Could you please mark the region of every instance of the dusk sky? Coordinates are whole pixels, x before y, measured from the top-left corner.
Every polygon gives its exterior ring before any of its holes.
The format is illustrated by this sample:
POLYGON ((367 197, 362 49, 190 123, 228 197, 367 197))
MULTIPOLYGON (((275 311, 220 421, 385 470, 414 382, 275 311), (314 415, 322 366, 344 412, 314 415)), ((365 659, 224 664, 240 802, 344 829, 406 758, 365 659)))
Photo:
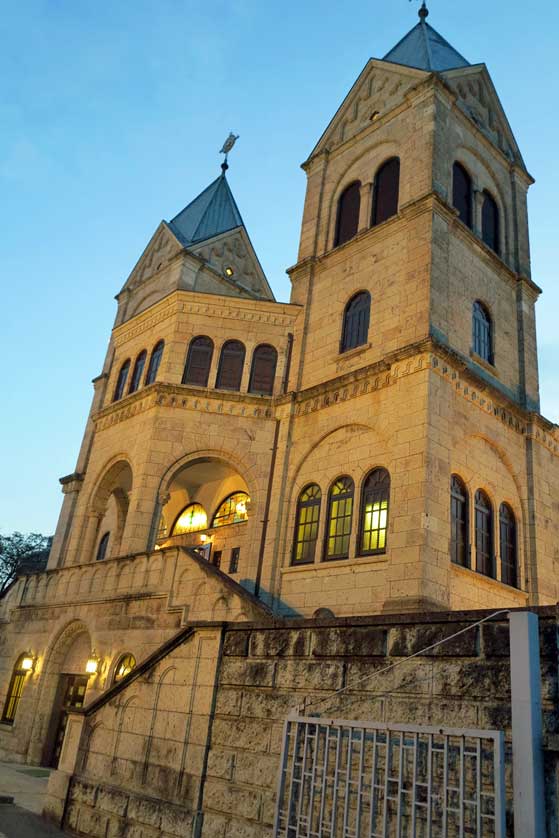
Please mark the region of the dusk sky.
MULTIPOLYGON (((116 309, 114 299, 162 218, 169 220, 219 174, 220 146, 231 129, 241 136, 230 158, 229 182, 277 300, 289 300, 290 288, 285 269, 295 263, 305 186, 304 161, 369 57, 382 57, 417 21, 418 2, 264 3, 253 0, 190 2, 168 0, 103 3, 80 0, 29 0, 25 3, 3 3, 0 19, 0 227, 3 320, 0 338, 5 382, 0 443, 0 530, 53 533, 62 499, 58 478, 73 471, 92 395, 91 379, 100 372, 116 309)), ((463 4, 431 0, 429 23, 472 63, 486 62, 535 185, 530 191, 532 276, 545 293, 537 306, 543 415, 559 422, 559 289, 556 276, 559 247, 557 196, 559 192, 557 39, 559 3, 473 0, 463 4)))

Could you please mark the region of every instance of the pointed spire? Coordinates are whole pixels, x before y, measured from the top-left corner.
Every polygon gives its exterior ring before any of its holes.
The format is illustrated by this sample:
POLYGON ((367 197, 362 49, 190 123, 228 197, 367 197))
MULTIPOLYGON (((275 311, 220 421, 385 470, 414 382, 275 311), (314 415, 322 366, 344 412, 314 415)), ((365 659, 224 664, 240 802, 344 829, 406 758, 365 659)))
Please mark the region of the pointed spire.
POLYGON ((187 247, 195 243, 207 240, 235 228, 245 226, 226 178, 227 163, 221 165, 222 171, 221 175, 215 180, 172 220, 169 225, 175 234, 187 247))
POLYGON ((470 66, 468 61, 441 36, 433 27, 428 24, 426 19, 429 13, 425 0, 423 0, 419 13, 420 22, 413 27, 396 46, 385 55, 383 60, 394 63, 431 72, 442 72, 452 69, 470 66))

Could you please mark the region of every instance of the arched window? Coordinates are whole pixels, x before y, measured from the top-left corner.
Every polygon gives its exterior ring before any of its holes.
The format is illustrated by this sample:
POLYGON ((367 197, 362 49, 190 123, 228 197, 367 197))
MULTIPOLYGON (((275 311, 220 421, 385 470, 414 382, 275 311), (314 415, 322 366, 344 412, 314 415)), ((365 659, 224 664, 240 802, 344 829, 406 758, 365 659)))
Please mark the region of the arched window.
POLYGON ((500 250, 499 237, 499 213, 497 205, 494 199, 486 190, 483 194, 482 215, 482 238, 485 244, 492 249, 495 253, 499 254, 500 250))
POLYGON ((451 480, 451 538, 450 545, 451 561, 463 567, 469 567, 469 502, 467 490, 462 480, 456 475, 452 475, 451 480))
POLYGON ((261 344, 254 349, 249 384, 249 392, 265 395, 272 395, 273 393, 277 361, 277 351, 273 346, 266 344, 261 344))
POLYGON ((390 476, 387 470, 383 468, 378 468, 369 473, 363 484, 361 502, 360 525, 360 533, 359 538, 360 542, 359 553, 363 555, 377 554, 386 552, 390 489, 390 476))
POLYGON ((198 503, 191 503, 183 509, 176 519, 171 531, 171 536, 173 536, 201 531, 206 529, 208 525, 207 514, 203 506, 198 503))
POLYGON ((223 500, 220 504, 212 519, 212 527, 219 527, 237 523, 243 522, 248 520, 248 509, 250 502, 250 498, 246 492, 235 492, 223 500))
POLYGON ((105 532, 100 540, 98 545, 96 557, 96 561, 101 561, 106 558, 107 552, 110 536, 110 532, 105 532))
POLYGON ((320 487, 316 484, 311 484, 302 491, 298 499, 294 542, 292 560, 292 564, 302 564, 314 562, 320 515, 321 497, 320 487))
POLYGON ((152 351, 145 382, 146 386, 155 382, 162 357, 164 349, 164 341, 160 340, 155 346, 152 351))
POLYGON ((229 340, 224 343, 221 352, 216 382, 216 388, 237 391, 240 389, 242 377, 245 355, 245 347, 243 343, 237 340, 229 340))
POLYGON ((117 380, 113 397, 113 403, 119 400, 123 397, 127 378, 129 372, 130 366, 130 359, 125 360, 120 369, 117 380))
POLYGON ((475 497, 475 533, 476 555, 476 571, 490 577, 495 578, 495 572, 493 522, 493 510, 491 502, 487 495, 481 490, 477 490, 475 497))
POLYGON ((131 380, 129 389, 129 393, 132 393, 138 390, 141 380, 147 357, 147 351, 143 350, 137 357, 135 363, 131 380))
POLYGON ((369 292, 363 291, 353 296, 348 303, 345 308, 340 352, 344 352, 367 343, 370 317, 371 298, 369 292))
POLYGON ((343 476, 337 479, 330 489, 328 501, 328 510, 324 557, 325 560, 348 558, 349 553, 349 547, 352 523, 354 484, 352 478, 343 476))
POLYGON ((22 654, 17 660, 13 670, 3 710, 1 721, 3 724, 12 725, 14 721, 18 706, 23 690, 27 673, 31 671, 33 667, 33 658, 27 654, 22 654))
POLYGON ((136 659, 131 653, 127 653, 122 655, 117 664, 114 673, 113 683, 117 683, 127 676, 136 666, 136 659))
POLYGON ((213 342, 208 336, 199 336, 192 339, 189 348, 182 380, 182 384, 192 384, 201 387, 207 387, 214 346, 213 342))
POLYGON ((518 587, 518 567, 516 523, 514 514, 511 508, 504 502, 500 507, 499 518, 500 540, 501 580, 504 583, 514 587, 518 587))
POLYGON ((453 166, 453 206, 458 212, 460 220, 471 229, 472 227, 472 183, 469 175, 463 166, 456 161, 453 166))
POLYGON ((351 239, 357 234, 359 225, 361 182, 355 181, 346 187, 340 196, 338 203, 336 226, 334 245, 336 247, 343 244, 351 239))
POLYGON ((375 177, 374 187, 373 204, 372 227, 380 224, 397 214, 399 201, 400 161, 398 157, 394 157, 385 162, 378 170, 375 177))
POLYGON ((491 318, 485 306, 479 301, 475 301, 473 307, 473 351, 480 357, 488 363, 493 364, 492 335, 492 323, 491 318))

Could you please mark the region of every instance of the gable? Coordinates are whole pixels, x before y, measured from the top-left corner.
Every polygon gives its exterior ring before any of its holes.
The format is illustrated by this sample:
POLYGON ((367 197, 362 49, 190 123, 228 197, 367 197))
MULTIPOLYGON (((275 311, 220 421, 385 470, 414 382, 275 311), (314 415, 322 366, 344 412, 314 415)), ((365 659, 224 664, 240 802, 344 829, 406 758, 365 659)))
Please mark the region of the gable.
POLYGON ((525 169, 525 165, 511 128, 494 86, 485 65, 477 65, 471 68, 449 71, 443 74, 444 79, 457 97, 457 105, 487 138, 510 160, 525 169))
POLYGON ((311 157, 326 149, 333 150, 365 129, 371 126, 372 122, 388 113, 403 101, 406 93, 427 75, 424 71, 385 63, 372 58, 367 64, 338 110, 310 156, 311 157))
POLYGON ((139 285, 163 268, 179 253, 184 249, 163 220, 159 225, 123 287, 131 290, 139 285))
POLYGON ((264 274, 251 242, 244 227, 238 227, 237 229, 224 233, 211 239, 189 247, 190 251, 207 262, 214 269, 230 282, 232 286, 248 291, 252 295, 266 299, 275 300, 274 296, 264 274), (226 272, 226 268, 233 269, 233 274, 229 277, 226 272))

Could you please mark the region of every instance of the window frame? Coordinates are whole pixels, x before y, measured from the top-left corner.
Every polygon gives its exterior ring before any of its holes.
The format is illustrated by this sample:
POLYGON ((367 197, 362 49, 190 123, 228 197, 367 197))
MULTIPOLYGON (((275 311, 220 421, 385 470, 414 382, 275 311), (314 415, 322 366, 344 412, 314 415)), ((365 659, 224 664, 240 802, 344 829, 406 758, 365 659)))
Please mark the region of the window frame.
POLYGON ((119 683, 135 669, 137 665, 137 661, 133 653, 127 652, 120 655, 115 666, 113 674, 112 683, 113 685, 119 683), (119 670, 122 666, 124 662, 131 659, 133 663, 124 674, 119 676, 119 670))
POLYGON ((223 344, 221 348, 219 361, 215 384, 215 389, 224 390, 230 392, 239 392, 241 391, 246 355, 246 348, 244 343, 237 339, 228 339, 223 344), (234 386, 224 386, 221 380, 223 373, 227 350, 234 344, 242 348, 237 354, 239 367, 238 374, 238 383, 234 386))
POLYGON ((128 390, 129 395, 139 390, 141 385, 141 382, 147 358, 147 350, 143 349, 136 358, 128 390))
POLYGON ((111 532, 110 530, 104 533, 100 539, 98 543, 95 557, 95 561, 103 561, 106 559, 111 532))
MULTIPOLYGON (((291 557, 291 566, 300 566, 314 564, 316 560, 316 548, 319 541, 320 531, 320 517, 322 501, 322 491, 319 484, 313 482, 305 486, 298 495, 297 501, 294 533, 291 557), (299 535, 300 529, 314 526, 316 527, 316 537, 314 539, 300 538, 299 535), (309 554, 304 558, 298 560, 297 555, 299 545, 305 545, 313 543, 309 554), (309 520, 301 521, 302 513, 309 509, 313 517, 309 520), (311 498, 303 501, 303 497, 311 490, 318 490, 318 494, 315 493, 311 498), (313 516, 316 509, 316 517, 313 516)), ((303 546, 303 556, 306 552, 303 546)))
POLYGON ((520 587, 519 580, 518 529, 516 516, 510 504, 502 502, 499 508, 499 558, 501 565, 501 582, 517 589, 520 587), (504 513, 506 512, 510 517, 505 521, 504 513), (509 552, 509 557, 505 558, 505 552, 509 552), (508 537, 512 531, 512 538, 508 537), (513 560, 509 559, 512 554, 513 560))
POLYGON ((154 346, 151 353, 150 359, 145 378, 144 386, 148 386, 155 383, 163 355, 165 346, 165 341, 161 338, 154 346))
MULTIPOLYGON (((373 189, 373 197, 371 213, 371 227, 374 228, 397 216, 399 211, 400 197, 401 161, 397 154, 386 159, 377 169, 375 175, 373 189), (389 203, 389 197, 392 201, 394 196, 390 194, 386 195, 381 193, 381 189, 388 189, 387 185, 381 184, 381 180, 390 165, 397 163, 397 169, 395 177, 395 195, 396 201, 395 210, 392 206, 390 211, 386 214, 387 210, 384 207, 384 203, 389 203), (380 215, 379 204, 381 204, 384 214, 380 215), (379 203, 379 194, 383 201, 379 203)), ((387 182, 393 190, 393 185, 392 181, 387 182)))
POLYGON ((482 489, 478 489, 475 494, 474 505, 475 514, 474 521, 476 556, 476 572, 489 578, 496 579, 495 536, 494 513, 493 504, 488 494, 482 489), (482 546, 485 540, 489 549, 485 551, 482 546), (483 521, 487 522, 487 527, 483 528, 479 525, 483 521), (481 505, 485 501, 485 506, 481 505))
POLYGON ((205 507, 198 501, 191 501, 179 512, 175 519, 171 528, 169 538, 182 535, 187 535, 194 533, 202 532, 208 529, 208 516, 205 507), (190 529, 180 533, 176 533, 175 530, 178 522, 185 512, 194 507, 200 508, 206 517, 206 521, 205 525, 195 529, 190 529))
POLYGON ((489 309, 483 301, 476 299, 472 306, 472 352, 486 363, 494 367, 494 335, 493 320, 489 309))
POLYGON ((353 479, 348 475, 341 475, 332 482, 328 492, 326 524, 325 528, 322 561, 336 561, 349 559, 354 512, 354 505, 355 485, 353 479), (329 553, 329 544, 331 539, 347 539, 347 549, 333 553, 329 553), (349 521, 349 530, 340 534, 336 531, 334 535, 330 535, 331 524, 335 521, 349 521), (343 514, 333 517, 333 506, 342 502, 344 503, 343 514), (345 480, 347 488, 334 494, 334 488, 345 480), (346 504, 350 500, 350 510, 348 515, 346 504))
POLYGON ((252 354, 250 375, 249 380, 248 392, 259 395, 273 396, 274 391, 278 358, 278 354, 277 350, 272 344, 266 343, 261 343, 256 346, 252 354), (258 360, 257 354, 263 350, 271 350, 272 353, 266 361, 271 364, 269 377, 270 385, 267 389, 256 389, 254 385, 256 376, 255 371, 255 367, 258 360))
MULTIPOLYGON (((222 500, 217 506, 211 519, 210 528, 218 528, 231 525, 247 523, 249 519, 248 511, 250 504, 250 495, 245 490, 237 490, 224 497, 222 500), (218 513, 223 506, 234 497, 238 495, 243 495, 246 500, 247 514, 246 518, 242 518, 221 524, 216 524, 215 522, 218 517, 218 513)), ((222 515, 221 518, 227 517, 226 515, 222 515)))
POLYGON ((29 655, 22 653, 17 659, 13 668, 0 719, 1 724, 9 726, 13 726, 24 689, 26 677, 31 670, 26 670, 22 668, 23 660, 29 655))
POLYGON ((371 295, 368 290, 364 289, 353 294, 346 304, 344 310, 342 325, 342 334, 340 340, 340 354, 350 351, 359 347, 367 345, 370 325, 371 295), (359 309, 358 302, 359 298, 366 300, 359 309), (350 311, 353 304, 355 304, 354 310, 350 311), (361 317, 364 313, 365 317, 361 317))
POLYGON ((471 568, 470 524, 470 499, 467 487, 463 479, 458 474, 452 474, 450 482, 450 557, 452 564, 469 569, 471 568), (464 512, 460 518, 456 517, 455 512, 455 502, 462 504, 464 512), (459 522, 462 533, 462 538, 460 541, 454 536, 458 528, 456 522, 459 522), (458 561, 460 548, 462 548, 463 556, 463 561, 458 561), (461 494, 459 496, 454 486, 458 485, 461 494))
POLYGON ((208 335, 197 335, 191 339, 187 352, 181 383, 185 385, 198 386, 198 387, 207 388, 209 379, 215 346, 213 341, 208 335), (200 350, 195 344, 202 341, 207 341, 209 345, 206 345, 207 369, 204 367, 205 377, 204 383, 188 380, 188 376, 191 371, 191 366, 193 353, 200 350))
POLYGON ((362 185, 360 180, 356 179, 346 185, 338 197, 333 247, 335 248, 343 245, 352 240, 356 236, 359 231, 359 223, 361 207, 361 191, 362 185), (357 200, 356 205, 347 209, 343 206, 343 202, 348 199, 351 190, 356 190, 357 200), (356 218, 352 217, 350 226, 343 218, 344 211, 349 215, 350 211, 356 214, 356 218), (350 234, 346 235, 342 238, 342 220, 346 225, 350 227, 350 234))
POLYGON ((113 394, 112 403, 119 401, 124 397, 126 386, 131 364, 131 359, 127 358, 120 366, 113 394))
POLYGON ((362 483, 360 500, 359 517, 358 548, 358 556, 384 555, 387 551, 390 516, 390 505, 391 477, 389 472, 385 467, 377 466, 369 471, 362 483), (367 514, 366 507, 370 501, 373 505, 380 502, 381 506, 379 510, 379 526, 382 518, 382 512, 385 511, 386 515, 385 526, 365 528, 366 514, 374 516, 375 512, 374 508, 367 514), (366 532, 372 534, 378 532, 378 544, 380 540, 380 533, 384 531, 384 545, 380 547, 364 549, 364 540, 366 532), (368 488, 368 483, 378 476, 380 479, 373 488, 368 488), (386 509, 382 510, 382 504, 386 501, 386 509))
POLYGON ((474 211, 473 200, 474 191, 472 178, 469 172, 462 162, 455 160, 453 164, 452 175, 452 206, 458 213, 458 218, 468 229, 473 230, 474 211), (467 219, 463 218, 461 210, 456 201, 457 189, 456 172, 458 169, 464 177, 464 181, 467 186, 467 219))

